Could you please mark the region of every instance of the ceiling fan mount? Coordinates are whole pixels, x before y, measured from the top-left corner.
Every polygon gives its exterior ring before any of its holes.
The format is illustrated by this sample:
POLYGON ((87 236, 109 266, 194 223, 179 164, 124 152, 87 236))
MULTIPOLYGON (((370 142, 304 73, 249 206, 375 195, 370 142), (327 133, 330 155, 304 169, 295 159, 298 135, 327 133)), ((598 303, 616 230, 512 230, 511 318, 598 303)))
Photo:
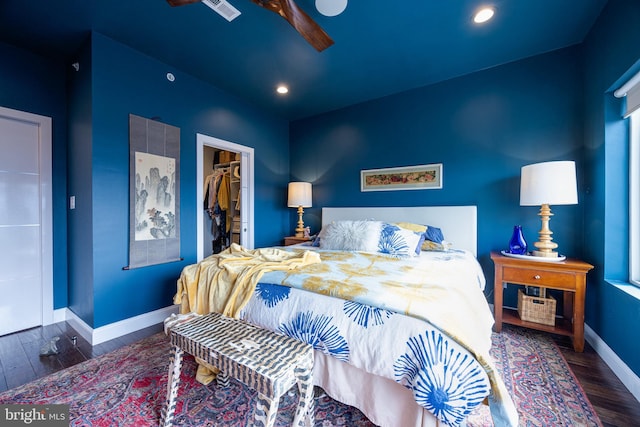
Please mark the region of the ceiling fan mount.
MULTIPOLYGON (((334 44, 333 40, 329 36, 314 20, 301 9, 297 5, 293 0, 252 0, 252 2, 283 17, 288 22, 304 37, 307 42, 320 52, 334 44)), ((202 0, 167 0, 167 3, 172 6, 181 6, 199 2, 202 0)), ((208 0, 215 4, 217 0, 208 0)))

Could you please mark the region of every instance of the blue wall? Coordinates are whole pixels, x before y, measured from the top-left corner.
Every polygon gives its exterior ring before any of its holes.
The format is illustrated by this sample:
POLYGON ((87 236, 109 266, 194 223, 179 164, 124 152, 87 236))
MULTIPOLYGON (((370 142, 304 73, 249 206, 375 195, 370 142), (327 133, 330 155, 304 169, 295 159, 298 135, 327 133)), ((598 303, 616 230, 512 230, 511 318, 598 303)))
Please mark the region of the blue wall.
MULTIPOLYGON (((69 294, 68 307, 88 324, 93 325, 94 304, 93 279, 93 260, 92 251, 93 243, 92 160, 92 90, 91 43, 87 40, 75 59, 80 67, 78 71, 71 71, 68 86, 69 137, 68 146, 68 194, 76 197, 76 209, 68 211, 68 237, 69 257, 68 261, 69 275, 69 294)), ((67 197, 66 193, 61 197, 67 197)))
MULTIPOLYGON (((488 252, 506 248, 514 225, 521 224, 529 241, 535 242, 540 225, 537 207, 519 207, 519 187, 520 167, 532 163, 550 160, 576 160, 579 176, 582 172, 582 83, 580 49, 573 47, 476 73, 435 85, 376 100, 312 118, 294 122, 291 126, 291 178, 309 181, 314 184, 314 207, 306 210, 306 221, 315 231, 319 227, 321 206, 396 206, 473 204, 478 206, 478 255, 488 279, 487 294, 491 303, 493 269, 488 252), (359 170, 443 162, 443 189, 383 192, 360 192, 359 170)), ((553 207, 554 217, 550 225, 561 252, 576 257, 582 256, 583 234, 581 229, 583 205, 553 207)), ((581 197, 585 188, 579 178, 579 190, 581 197)))
POLYGON ((286 232, 288 213, 284 201, 285 188, 289 178, 288 123, 257 110, 209 85, 97 33, 92 33, 89 55, 80 60, 80 72, 74 75, 76 91, 71 104, 76 105, 72 118, 79 129, 70 142, 70 157, 74 160, 69 172, 87 180, 77 184, 71 180, 78 208, 70 214, 70 249, 75 257, 72 277, 70 281, 70 308, 93 328, 171 305, 176 288, 176 280, 183 267, 196 261, 196 209, 201 206, 196 198, 196 156, 196 133, 202 133, 254 148, 255 152, 255 245, 260 246, 278 244, 286 232), (129 209, 129 113, 149 118, 157 117, 160 121, 181 128, 181 254, 185 261, 128 270, 122 270, 128 263, 129 209), (168 71, 176 76, 175 82, 169 82, 166 77, 168 71), (90 231, 88 236, 83 232, 88 223, 90 231), (86 124, 88 110, 91 122, 86 124), (89 130, 90 139, 83 133, 89 130))
POLYGON ((53 244, 54 308, 67 307, 67 244, 66 197, 67 138, 66 81, 65 64, 61 61, 34 55, 30 53, 0 42, 0 106, 45 116, 52 118, 52 181, 53 201, 53 244))
POLYGON ((585 259, 597 266, 589 276, 587 296, 586 322, 636 374, 640 374, 640 353, 638 349, 640 334, 636 326, 640 323, 640 302, 610 283, 619 280, 627 280, 627 268, 628 258, 625 253, 628 246, 627 195, 628 188, 626 176, 628 170, 626 124, 620 119, 621 103, 613 98, 611 91, 619 87, 621 76, 640 69, 636 64, 640 57, 640 26, 633 24, 640 21, 640 2, 633 0, 610 0, 584 43, 585 97, 585 138, 584 147, 586 170, 585 177, 589 190, 585 203, 585 221, 584 234, 589 237, 585 249, 585 259))

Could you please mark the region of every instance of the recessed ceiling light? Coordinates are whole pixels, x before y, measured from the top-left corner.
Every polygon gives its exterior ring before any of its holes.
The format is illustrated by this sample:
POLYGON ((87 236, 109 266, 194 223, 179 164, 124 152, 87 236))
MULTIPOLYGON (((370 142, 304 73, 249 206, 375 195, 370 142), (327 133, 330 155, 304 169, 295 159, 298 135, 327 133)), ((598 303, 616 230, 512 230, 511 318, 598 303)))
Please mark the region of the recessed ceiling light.
POLYGON ((283 95, 288 93, 289 90, 287 86, 285 85, 279 85, 276 90, 277 92, 278 93, 283 95))
POLYGON ((491 7, 486 7, 481 9, 475 14, 473 19, 475 23, 482 23, 486 22, 492 18, 495 12, 495 10, 491 7))

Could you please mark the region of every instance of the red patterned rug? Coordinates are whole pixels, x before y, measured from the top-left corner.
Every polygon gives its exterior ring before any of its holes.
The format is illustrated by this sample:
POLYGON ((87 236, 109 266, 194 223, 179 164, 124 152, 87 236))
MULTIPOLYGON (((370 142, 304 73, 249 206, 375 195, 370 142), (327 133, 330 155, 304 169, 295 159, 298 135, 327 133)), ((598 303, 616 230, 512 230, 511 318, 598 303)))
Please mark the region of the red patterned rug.
MULTIPOLYGON (((20 403, 29 404, 70 404, 70 426, 154 426, 158 424, 160 409, 165 399, 169 348, 168 339, 162 334, 158 334, 139 342, 0 394, 0 404, 20 403)), ((600 421, 556 345, 547 335, 524 329, 505 326, 502 334, 493 334, 492 354, 518 409, 522 426, 601 426, 600 421)), ((220 389, 213 384, 207 388, 194 381, 195 363, 188 355, 184 364, 174 424, 185 426, 245 426, 251 423, 256 394, 238 382, 232 381, 228 388, 220 389)), ((316 426, 373 426, 360 411, 324 396, 316 399, 316 426)), ((291 424, 297 402, 297 395, 286 395, 280 403, 276 424, 283 427, 291 424)), ((483 408, 470 417, 469 426, 493 426, 487 409, 483 408)))
MULTIPOLYGON (((554 341, 545 333, 503 324, 503 332, 499 334, 493 333, 491 354, 510 394, 518 410, 521 426, 557 426, 602 427, 602 423, 554 341)), ((468 418, 468 427, 493 427, 487 407, 483 407, 468 418)))

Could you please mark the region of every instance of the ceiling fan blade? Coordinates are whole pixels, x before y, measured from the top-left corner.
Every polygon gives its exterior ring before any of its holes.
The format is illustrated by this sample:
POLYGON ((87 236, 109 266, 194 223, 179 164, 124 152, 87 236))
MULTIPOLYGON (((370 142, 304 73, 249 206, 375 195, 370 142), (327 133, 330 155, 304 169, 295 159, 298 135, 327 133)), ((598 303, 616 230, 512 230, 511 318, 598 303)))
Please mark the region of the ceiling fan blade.
POLYGON ((297 5, 293 0, 251 0, 255 3, 282 16, 286 20, 318 51, 322 51, 335 43, 329 36, 314 20, 301 9, 297 5))
POLYGON ((200 0, 167 0, 167 2, 171 7, 186 5, 202 1, 200 0))

